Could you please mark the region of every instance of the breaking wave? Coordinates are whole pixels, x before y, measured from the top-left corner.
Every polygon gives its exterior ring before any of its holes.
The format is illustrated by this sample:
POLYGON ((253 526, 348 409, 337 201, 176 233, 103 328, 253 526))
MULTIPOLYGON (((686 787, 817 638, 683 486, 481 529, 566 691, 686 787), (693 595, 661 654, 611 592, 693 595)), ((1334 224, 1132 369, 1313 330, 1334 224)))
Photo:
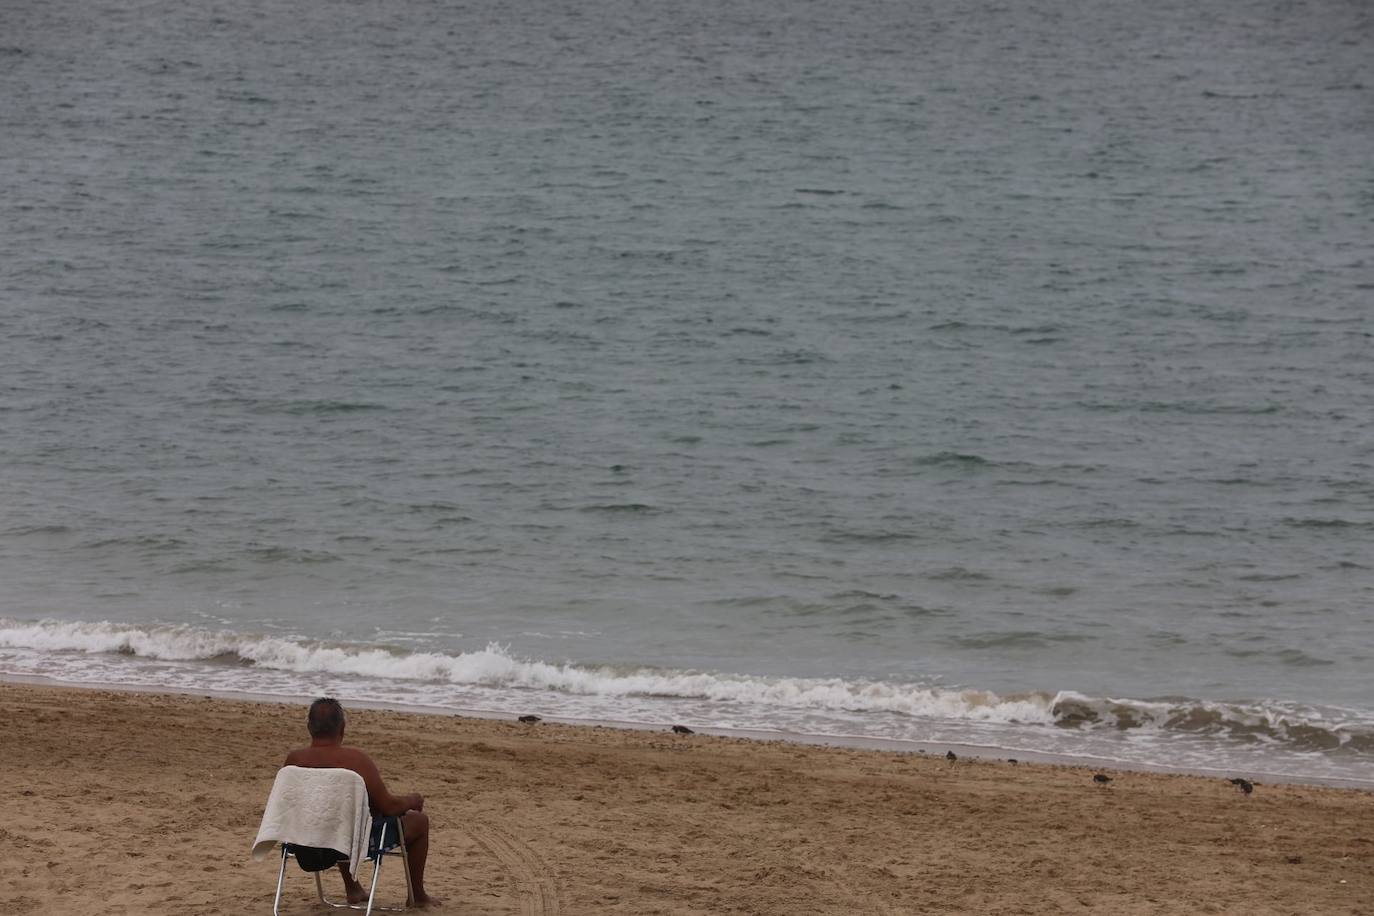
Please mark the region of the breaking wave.
POLYGON ((0 648, 20 648, 51 652, 113 653, 155 660, 235 662, 273 670, 553 691, 584 696, 681 698, 808 709, 898 713, 913 716, 993 721, 1050 723, 1049 696, 1000 697, 990 692, 945 690, 914 685, 817 678, 773 678, 628 666, 557 663, 519 658, 497 644, 458 654, 408 651, 396 648, 321 642, 260 635, 244 635, 184 626, 131 626, 109 623, 23 622, 0 619, 0 648))
POLYGON ((630 666, 559 663, 519 658, 500 645, 454 654, 218 631, 186 626, 133 626, 103 622, 23 621, 0 619, 0 647, 58 654, 123 655, 152 661, 239 666, 265 671, 365 678, 384 682, 543 691, 565 696, 683 700, 758 710, 894 715, 907 720, 1018 725, 1058 732, 1147 733, 1210 737, 1253 745, 1262 744, 1297 752, 1374 753, 1374 717, 1359 712, 1268 701, 1224 703, 1191 699, 1117 699, 1090 697, 1068 691, 1009 694, 908 683, 832 678, 770 677, 630 666))
POLYGON ((1374 752, 1374 721, 1351 710, 1320 710, 1306 705, 1276 702, 1219 702, 1180 698, 1164 700, 1129 700, 1094 698, 1063 692, 1051 707, 1056 726, 1075 729, 1104 728, 1126 732, 1150 730, 1220 738, 1247 744, 1270 744, 1297 751, 1333 751, 1374 752))

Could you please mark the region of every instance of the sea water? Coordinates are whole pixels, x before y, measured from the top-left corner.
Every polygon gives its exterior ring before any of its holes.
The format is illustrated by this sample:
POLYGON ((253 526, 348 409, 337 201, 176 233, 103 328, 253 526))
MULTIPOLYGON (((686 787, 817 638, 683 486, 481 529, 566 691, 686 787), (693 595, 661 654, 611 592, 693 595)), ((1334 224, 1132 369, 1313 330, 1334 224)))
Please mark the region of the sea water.
POLYGON ((1363 2, 1037 0, 1029 3, 760 0, 461 2, 59 0, 6 6, 0 23, 0 676, 301 697, 319 693, 447 710, 979 746, 1252 775, 1374 781, 1374 416, 1374 17, 1363 2))

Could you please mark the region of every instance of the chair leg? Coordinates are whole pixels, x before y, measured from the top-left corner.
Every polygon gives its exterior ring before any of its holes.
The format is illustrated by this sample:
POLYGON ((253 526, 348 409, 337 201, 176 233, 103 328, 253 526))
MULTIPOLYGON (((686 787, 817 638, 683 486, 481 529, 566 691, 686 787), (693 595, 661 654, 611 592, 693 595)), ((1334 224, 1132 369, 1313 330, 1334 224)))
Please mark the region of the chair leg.
MULTIPOLYGON (((377 907, 377 909, 393 911, 399 909, 407 909, 413 907, 415 902, 411 880, 403 827, 399 819, 396 823, 398 844, 389 852, 379 854, 374 863, 374 872, 371 891, 366 916, 370 916, 373 908, 381 863, 385 856, 391 854, 399 855, 406 884, 406 899, 404 907, 377 907)), ((385 831, 381 840, 385 846, 385 831)))
POLYGON ((380 874, 381 863, 384 856, 379 854, 374 862, 374 870, 366 909, 365 916, 371 916, 380 874))
POLYGON ((273 916, 280 916, 280 906, 284 882, 284 877, 288 855, 285 845, 282 848, 281 862, 273 909, 273 916))
POLYGON ((408 859, 408 853, 405 841, 403 825, 398 819, 397 826, 399 843, 396 848, 400 857, 405 877, 406 889, 406 908, 414 907, 415 901, 408 859))
MULTIPOLYGON (((353 904, 331 900, 324 891, 321 871, 314 872, 317 894, 320 903, 325 906, 337 909, 365 909, 365 916, 371 916, 374 909, 380 911, 394 911, 413 907, 415 902, 410 876, 408 858, 404 842, 404 833, 398 821, 397 826, 399 844, 388 853, 381 853, 373 860, 374 868, 368 900, 365 904, 353 904), (384 906, 375 906, 375 897, 379 882, 381 860, 386 855, 400 855, 406 882, 406 901, 404 907, 384 906)), ((283 860, 278 882, 277 901, 274 905, 273 916, 279 916, 278 905, 280 901, 285 869, 286 853, 283 847, 283 860)), ((382 840, 384 845, 385 839, 384 833, 382 840)))

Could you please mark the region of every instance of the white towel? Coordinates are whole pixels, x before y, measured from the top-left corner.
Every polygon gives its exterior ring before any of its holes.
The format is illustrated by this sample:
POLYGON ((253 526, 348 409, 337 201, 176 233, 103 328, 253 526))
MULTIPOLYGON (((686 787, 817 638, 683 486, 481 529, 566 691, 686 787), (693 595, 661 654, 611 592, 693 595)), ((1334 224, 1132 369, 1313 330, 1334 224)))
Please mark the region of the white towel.
POLYGON ((287 766, 279 770, 270 793, 258 834, 252 849, 253 859, 263 859, 279 843, 333 849, 348 857, 352 874, 356 876, 361 861, 367 854, 371 824, 366 786, 361 776, 351 770, 339 768, 307 768, 287 766))

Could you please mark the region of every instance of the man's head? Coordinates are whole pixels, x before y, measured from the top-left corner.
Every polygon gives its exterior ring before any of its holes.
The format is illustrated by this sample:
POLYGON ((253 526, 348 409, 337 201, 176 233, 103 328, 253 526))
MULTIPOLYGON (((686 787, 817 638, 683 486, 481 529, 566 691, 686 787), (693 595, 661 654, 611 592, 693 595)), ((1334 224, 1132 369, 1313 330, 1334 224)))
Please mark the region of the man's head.
POLYGON ((321 698, 314 701, 309 708, 307 727, 312 738, 342 738, 345 722, 344 713, 341 704, 333 698, 321 698))

